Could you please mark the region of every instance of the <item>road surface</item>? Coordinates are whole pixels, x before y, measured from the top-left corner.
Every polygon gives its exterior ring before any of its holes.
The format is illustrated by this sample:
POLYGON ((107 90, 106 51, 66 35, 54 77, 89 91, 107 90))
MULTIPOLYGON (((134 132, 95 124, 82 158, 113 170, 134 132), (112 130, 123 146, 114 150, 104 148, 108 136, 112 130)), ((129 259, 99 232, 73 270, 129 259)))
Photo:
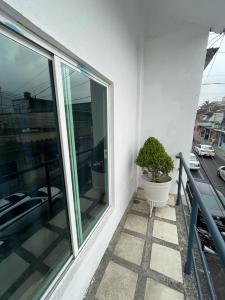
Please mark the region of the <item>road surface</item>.
MULTIPOLYGON (((200 170, 196 171, 191 171, 194 178, 199 181, 211 184, 217 189, 225 196, 225 183, 222 179, 217 176, 217 169, 221 166, 225 166, 225 160, 223 160, 219 157, 215 156, 215 158, 202 157, 198 157, 200 162, 201 166, 200 170)), ((212 279, 215 287, 218 300, 225 300, 225 271, 222 269, 220 261, 217 255, 210 254, 206 254, 206 258, 208 263, 212 279)))
POLYGON ((211 184, 217 189, 222 192, 222 193, 225 197, 225 183, 222 179, 217 176, 217 171, 220 166, 225 166, 225 161, 222 161, 219 157, 215 156, 214 158, 202 157, 198 157, 199 160, 202 167, 201 167, 199 171, 192 171, 192 173, 193 177, 199 181, 204 182, 211 184))

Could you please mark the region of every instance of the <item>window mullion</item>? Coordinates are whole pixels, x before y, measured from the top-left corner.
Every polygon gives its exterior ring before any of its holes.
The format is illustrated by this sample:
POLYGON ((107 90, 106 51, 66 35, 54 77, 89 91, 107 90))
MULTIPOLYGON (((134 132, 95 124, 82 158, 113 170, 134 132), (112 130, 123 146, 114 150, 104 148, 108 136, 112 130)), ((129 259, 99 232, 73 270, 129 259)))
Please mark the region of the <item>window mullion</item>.
POLYGON ((62 155, 64 170, 65 182, 67 195, 68 207, 68 212, 70 221, 71 235, 72 245, 75 258, 78 253, 78 241, 76 224, 75 209, 74 205, 73 188, 71 174, 70 158, 69 151, 68 140, 67 129, 65 109, 64 101, 63 86, 61 70, 61 65, 60 67, 61 62, 60 58, 54 54, 53 62, 53 66, 55 82, 56 98, 59 124, 60 136, 61 145, 62 151, 62 155))

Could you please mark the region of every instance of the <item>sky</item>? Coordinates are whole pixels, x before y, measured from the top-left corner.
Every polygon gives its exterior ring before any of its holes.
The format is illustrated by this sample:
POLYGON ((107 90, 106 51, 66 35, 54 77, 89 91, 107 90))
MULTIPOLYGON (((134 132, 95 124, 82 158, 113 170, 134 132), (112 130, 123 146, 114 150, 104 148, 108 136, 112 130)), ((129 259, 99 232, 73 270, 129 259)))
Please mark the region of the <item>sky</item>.
POLYGON ((219 47, 219 49, 207 67, 204 71, 203 75, 201 88, 199 100, 199 106, 207 100, 212 101, 221 101, 224 96, 225 98, 225 36, 220 36, 219 34, 211 33, 210 32, 208 42, 208 47, 212 46, 213 47, 219 47))
MULTIPOLYGON (((12 105, 12 100, 20 99, 24 99, 24 92, 29 92, 32 97, 47 100, 53 100, 52 90, 51 88, 53 84, 51 80, 49 61, 46 57, 0 34, 0 52, 1 56, 0 63, 0 102, 2 107, 9 109, 12 105)), ((80 72, 71 71, 70 76, 71 82, 71 95, 73 103, 79 103, 90 102, 91 99, 90 94, 90 79, 80 72)))

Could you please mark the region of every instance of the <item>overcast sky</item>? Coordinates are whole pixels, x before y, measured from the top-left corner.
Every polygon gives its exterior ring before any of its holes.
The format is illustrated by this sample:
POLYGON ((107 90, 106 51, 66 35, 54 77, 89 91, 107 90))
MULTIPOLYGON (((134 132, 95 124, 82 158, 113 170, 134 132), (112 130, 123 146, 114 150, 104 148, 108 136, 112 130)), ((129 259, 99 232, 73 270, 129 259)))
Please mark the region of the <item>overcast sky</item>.
POLYGON ((216 47, 220 47, 217 53, 204 71, 203 76, 201 89, 199 101, 200 106, 204 101, 208 100, 213 101, 218 101, 222 100, 222 97, 225 97, 225 41, 225 37, 220 37, 219 34, 210 33, 208 42, 208 46, 216 47), (214 83, 224 83, 224 84, 212 84, 214 83), (218 36, 218 41, 216 40, 218 36))
MULTIPOLYGON (((1 56, 0 63, 0 94, 1 106, 8 107, 9 108, 12 104, 12 99, 22 99, 24 96, 24 92, 30 92, 32 97, 48 100, 52 100, 53 98, 51 87, 53 83, 51 82, 49 68, 49 62, 47 58, 20 44, 0 34, 0 52, 1 56), (2 100, 2 94, 3 96, 3 103, 2 100)), ((90 79, 80 72, 72 71, 70 75, 71 81, 71 96, 74 103, 82 103, 91 101, 90 94, 90 79)))

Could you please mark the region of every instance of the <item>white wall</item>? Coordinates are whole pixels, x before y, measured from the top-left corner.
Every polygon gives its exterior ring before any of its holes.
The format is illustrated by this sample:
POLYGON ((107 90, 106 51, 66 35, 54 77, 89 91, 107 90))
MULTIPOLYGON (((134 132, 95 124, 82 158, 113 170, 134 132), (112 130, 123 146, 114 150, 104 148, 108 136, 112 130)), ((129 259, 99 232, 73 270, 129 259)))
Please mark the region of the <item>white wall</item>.
MULTIPOLYGON (((195 112, 197 105, 204 62, 204 57, 207 38, 207 28, 202 29, 189 25, 180 27, 179 22, 171 23, 167 32, 164 18, 154 18, 146 25, 148 30, 145 40, 141 39, 144 27, 143 18, 139 18, 140 1, 132 0, 69 0, 65 1, 57 0, 6 0, 0 3, 0 7, 40 35, 44 37, 43 31, 66 47, 77 56, 111 80, 114 86, 114 95, 113 99, 114 111, 113 127, 114 133, 114 148, 115 192, 114 196, 115 207, 108 219, 104 220, 99 234, 93 235, 91 248, 85 249, 83 259, 78 258, 62 282, 62 284, 52 298, 57 299, 81 299, 98 264, 132 195, 136 188, 136 169, 134 162, 137 151, 137 140, 141 143, 150 135, 155 136, 163 142, 167 150, 174 157, 180 150, 187 156, 191 143, 195 112), (12 11, 6 4, 10 5, 17 11, 12 11), (144 54, 141 46, 144 42, 144 54)), ((154 16, 154 8, 150 13, 154 16)))
POLYGON ((102 224, 103 228, 93 240, 92 247, 86 251, 82 261, 78 259, 66 276, 61 287, 54 296, 57 299, 81 299, 90 281, 126 207, 136 188, 136 169, 134 162, 137 147, 136 140, 137 81, 137 62, 138 40, 136 35, 137 29, 137 13, 135 0, 112 1, 108 0, 69 0, 65 1, 57 0, 51 1, 41 0, 37 1, 29 0, 7 0, 0 4, 2 9, 30 28, 32 28, 41 36, 43 31, 70 50, 77 56, 108 78, 113 82, 114 95, 112 99, 114 108, 114 145, 115 192, 114 197, 115 207, 110 217, 102 224), (16 11, 11 10, 7 4, 13 7, 16 11), (30 22, 37 26, 36 30, 30 22))
MULTIPOLYGON (((156 36, 151 38, 151 27, 149 27, 148 36, 145 40, 144 51, 144 77, 143 88, 141 128, 142 127, 141 144, 150 136, 158 138, 164 145, 169 154, 175 159, 175 155, 181 151, 188 160, 188 154, 190 150, 195 117, 199 94, 204 63, 206 46, 208 34, 207 28, 203 29, 189 24, 182 26, 178 24, 168 26, 162 18, 162 24, 159 26, 164 26, 164 32, 156 36), (174 29, 166 31, 168 28, 174 29)), ((176 184, 174 183, 171 190, 172 192, 176 192, 176 184)), ((176 172, 174 172, 174 182, 175 182, 176 172)))

